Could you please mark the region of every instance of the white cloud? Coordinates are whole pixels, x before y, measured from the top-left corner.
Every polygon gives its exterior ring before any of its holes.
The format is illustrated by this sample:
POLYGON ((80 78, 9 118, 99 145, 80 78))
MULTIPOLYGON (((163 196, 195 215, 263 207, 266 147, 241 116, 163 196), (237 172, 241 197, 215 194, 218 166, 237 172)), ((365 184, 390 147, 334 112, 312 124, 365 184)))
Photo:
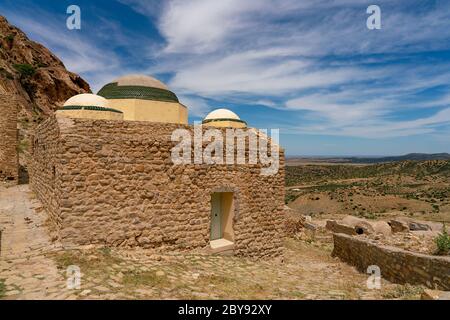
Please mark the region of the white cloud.
POLYGON ((369 31, 365 26, 367 15, 365 11, 370 1, 309 1, 275 0, 238 2, 233 0, 217 1, 199 0, 189 1, 173 0, 163 8, 157 24, 167 43, 159 66, 149 71, 172 72, 174 76, 169 84, 175 91, 225 101, 237 101, 243 104, 260 104, 279 109, 296 110, 311 124, 297 129, 303 132, 356 136, 398 136, 430 133, 436 130, 433 116, 411 121, 393 120, 397 113, 415 109, 431 108, 442 105, 444 98, 425 101, 411 101, 423 90, 437 86, 448 86, 450 77, 447 66, 427 63, 398 63, 403 59, 416 59, 414 53, 449 48, 450 24, 447 18, 450 11, 450 5, 442 3, 424 9, 420 15, 409 7, 402 1, 381 1, 383 29, 377 33, 369 31), (275 105, 272 100, 285 101, 275 105))
POLYGON ((180 95, 178 97, 181 103, 189 108, 189 114, 198 117, 204 118, 207 114, 208 112, 212 110, 212 107, 208 104, 206 100, 196 97, 192 97, 180 95))

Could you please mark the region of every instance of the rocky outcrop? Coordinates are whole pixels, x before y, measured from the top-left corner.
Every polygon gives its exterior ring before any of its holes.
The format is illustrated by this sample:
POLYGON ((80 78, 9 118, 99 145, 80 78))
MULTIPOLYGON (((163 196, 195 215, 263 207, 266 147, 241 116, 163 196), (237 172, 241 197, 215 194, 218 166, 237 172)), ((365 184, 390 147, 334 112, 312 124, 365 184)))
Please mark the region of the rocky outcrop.
POLYGON ((77 74, 67 71, 63 63, 52 53, 42 45, 32 41, 19 29, 9 24, 5 18, 0 15, 0 94, 10 94, 15 95, 19 105, 19 121, 20 139, 25 141, 32 124, 48 117, 70 97, 80 93, 87 93, 91 91, 89 85, 77 74))

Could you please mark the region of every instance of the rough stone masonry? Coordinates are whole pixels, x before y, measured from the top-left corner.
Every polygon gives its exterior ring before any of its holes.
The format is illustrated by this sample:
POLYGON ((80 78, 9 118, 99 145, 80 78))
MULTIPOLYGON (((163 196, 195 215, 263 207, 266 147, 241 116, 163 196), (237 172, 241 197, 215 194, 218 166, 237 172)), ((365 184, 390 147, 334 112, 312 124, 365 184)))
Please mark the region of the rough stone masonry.
POLYGON ((394 247, 379 245, 372 241, 367 239, 360 239, 351 235, 333 233, 334 245, 334 249, 332 255, 354 266, 360 271, 365 273, 370 265, 375 265, 380 268, 382 277, 392 282, 398 283, 421 284, 433 289, 450 290, 450 257, 426 255, 407 251, 394 247))
POLYGON ((2 93, 0 93, 0 180, 18 180, 19 163, 18 158, 18 153, 17 149, 18 143, 17 116, 18 110, 16 101, 13 95, 2 93))
POLYGON ((233 192, 234 202, 234 254, 261 258, 277 256, 282 253, 284 230, 284 151, 280 149, 280 169, 276 175, 261 176, 261 164, 223 165, 192 164, 174 165, 171 159, 171 150, 177 143, 170 140, 172 132, 178 128, 194 131, 192 126, 176 124, 124 121, 73 119, 53 116, 43 122, 36 130, 32 145, 32 156, 29 166, 31 186, 47 210, 54 229, 64 245, 77 245, 96 244, 110 246, 156 248, 163 250, 183 251, 209 246, 210 237, 211 193, 216 192, 233 192))

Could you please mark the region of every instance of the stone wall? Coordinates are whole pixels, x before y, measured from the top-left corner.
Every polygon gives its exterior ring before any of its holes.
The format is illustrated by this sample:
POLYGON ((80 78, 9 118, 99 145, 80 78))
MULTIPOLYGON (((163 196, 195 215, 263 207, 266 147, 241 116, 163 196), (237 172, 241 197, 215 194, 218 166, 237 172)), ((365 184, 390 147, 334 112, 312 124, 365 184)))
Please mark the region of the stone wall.
POLYGON ((174 129, 181 128, 193 131, 193 127, 184 125, 142 122, 52 118, 37 127, 30 174, 32 187, 46 207, 63 243, 80 245, 89 244, 99 244, 111 246, 157 248, 164 250, 187 250, 209 246, 210 232, 211 192, 234 192, 235 210, 234 214, 235 254, 259 257, 276 256, 282 253, 284 213, 284 155, 282 149, 280 156, 280 171, 274 176, 261 176, 261 164, 251 165, 209 165, 203 164, 173 165, 171 158, 171 148, 177 144, 171 141, 171 135, 174 129))
POLYGON ((56 173, 60 171, 64 161, 62 162, 60 138, 59 133, 59 126, 55 117, 51 117, 40 124, 30 137, 31 143, 31 158, 28 162, 28 169, 32 188, 46 209, 49 215, 49 219, 52 223, 50 225, 54 231, 60 230, 62 223, 62 219, 60 209, 60 200, 62 196, 61 183, 61 176, 56 173))
POLYGON ((17 149, 18 145, 18 139, 17 120, 18 106, 13 95, 11 95, 0 93, 0 181, 5 179, 18 181, 18 174, 19 168, 18 153, 17 149))
POLYGON ((369 265, 377 265, 381 270, 381 277, 395 283, 407 283, 415 285, 424 285, 433 289, 450 290, 450 257, 431 256, 407 251, 393 247, 378 245, 369 240, 342 234, 334 234, 334 249, 332 255, 356 267, 360 271, 365 273, 369 265))

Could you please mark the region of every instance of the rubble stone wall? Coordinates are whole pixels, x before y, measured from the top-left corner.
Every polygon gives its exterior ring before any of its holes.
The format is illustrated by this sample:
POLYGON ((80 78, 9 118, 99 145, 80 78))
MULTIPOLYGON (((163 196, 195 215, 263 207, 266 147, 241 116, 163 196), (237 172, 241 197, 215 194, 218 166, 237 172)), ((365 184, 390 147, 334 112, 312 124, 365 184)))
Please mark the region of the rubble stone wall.
POLYGON ((31 145, 31 158, 28 162, 28 168, 30 179, 30 184, 33 190, 48 212, 53 230, 57 230, 61 225, 60 204, 61 190, 60 186, 61 184, 59 172, 63 163, 61 163, 59 128, 56 118, 52 117, 42 123, 34 133, 30 135, 31 145))
POLYGON ((343 234, 334 234, 334 249, 332 255, 354 266, 360 271, 365 273, 370 265, 375 265, 381 268, 381 277, 395 283, 419 285, 424 285, 433 289, 450 290, 450 257, 431 256, 407 251, 398 248, 387 246, 381 246, 369 240, 355 237, 343 234))
POLYGON ((111 246, 157 248, 164 250, 187 250, 209 246, 210 237, 211 193, 216 192, 233 192, 235 207, 233 226, 235 237, 235 254, 255 257, 276 256, 282 253, 284 213, 284 153, 280 151, 280 168, 277 174, 269 176, 261 175, 261 164, 251 165, 223 165, 191 164, 175 165, 171 159, 171 150, 177 143, 171 141, 171 134, 177 128, 186 129, 193 134, 193 127, 185 125, 127 121, 118 121, 56 118, 47 119, 38 129, 36 135, 40 144, 47 145, 48 154, 44 157, 42 151, 34 152, 32 161, 34 165, 31 174, 31 182, 36 193, 41 200, 48 198, 53 200, 43 202, 50 212, 63 243, 80 245, 91 244, 101 244, 111 246))
POLYGON ((0 93, 0 181, 5 179, 18 181, 19 164, 18 157, 18 137, 17 122, 18 106, 13 95, 0 93))

